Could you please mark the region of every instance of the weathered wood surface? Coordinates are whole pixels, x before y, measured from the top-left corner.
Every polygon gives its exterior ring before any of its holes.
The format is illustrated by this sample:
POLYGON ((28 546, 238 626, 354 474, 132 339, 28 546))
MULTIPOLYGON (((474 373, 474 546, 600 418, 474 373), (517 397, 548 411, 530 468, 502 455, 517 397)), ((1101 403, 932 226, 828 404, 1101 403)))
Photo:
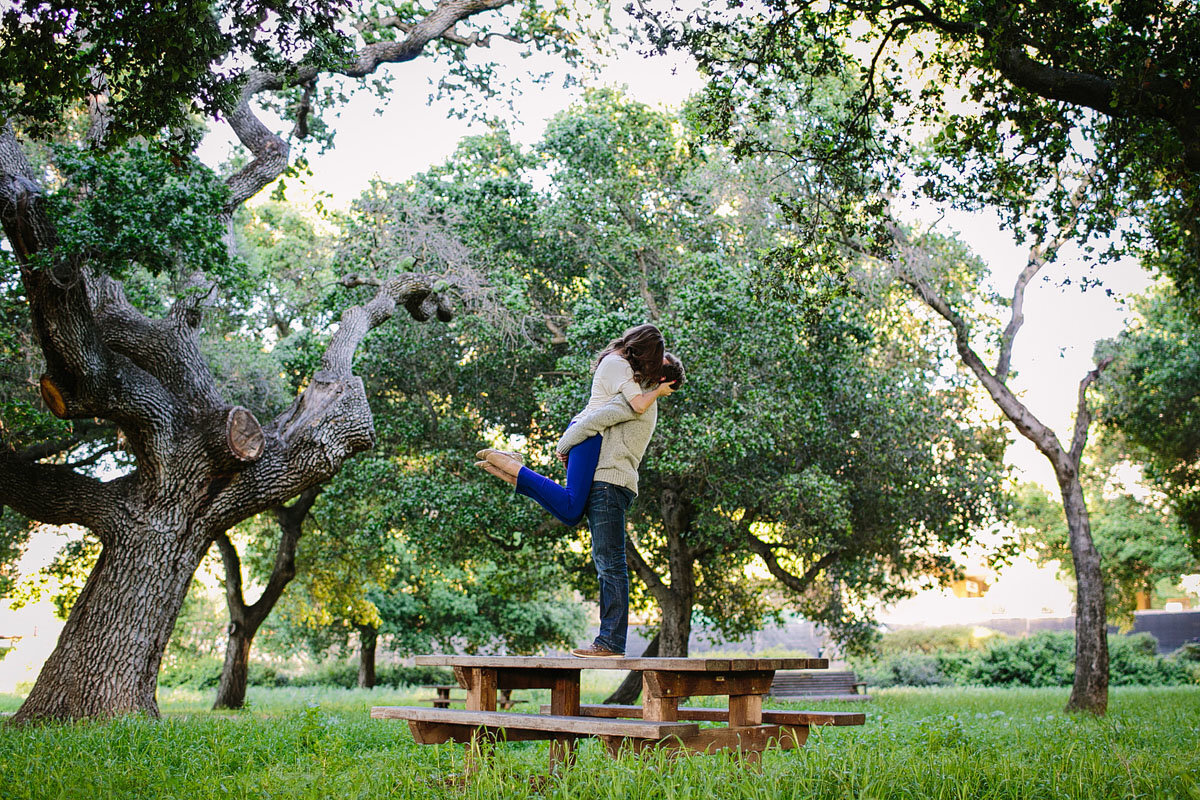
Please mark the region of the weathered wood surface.
POLYGON ((764 671, 814 669, 828 669, 828 659, 816 658, 599 658, 494 656, 465 656, 450 654, 418 655, 414 662, 420 666, 442 666, 503 669, 508 668, 533 670, 544 669, 562 669, 575 670, 588 669, 649 670, 699 672, 764 671))
MULTIPOLYGON (((579 669, 521 668, 489 668, 496 674, 498 690, 530 689, 554 689, 561 679, 566 678, 577 681, 580 673, 579 669)), ((461 688, 469 688, 470 673, 471 667, 454 666, 454 672, 461 688)))
POLYGON ((865 691, 866 683, 858 680, 854 672, 825 672, 779 671, 775 675, 770 688, 770 695, 774 697, 801 697, 812 700, 825 699, 854 700, 866 700, 871 698, 865 691))
POLYGON ((680 698, 698 696, 762 695, 767 693, 772 685, 773 673, 768 670, 749 670, 721 672, 682 672, 646 669, 642 672, 644 698, 680 698))
MULTIPOLYGON (((858 712, 831 712, 764 709, 762 713, 763 722, 778 725, 838 726, 855 726, 865 724, 865 714, 858 712)), ((638 705, 616 705, 584 704, 579 707, 579 715, 612 718, 643 718, 643 707, 638 705)), ((729 718, 729 709, 680 706, 675 710, 679 721, 693 720, 698 721, 727 722, 729 718)), ((549 706, 542 705, 542 713, 549 713, 549 706)))
POLYGON ((632 719, 608 719, 595 717, 522 714, 516 713, 400 706, 402 707, 373 707, 370 714, 372 719, 396 719, 441 725, 464 726, 469 729, 477 728, 537 731, 552 734, 551 738, 559 734, 574 734, 582 736, 610 735, 637 738, 661 739, 671 736, 689 737, 699 733, 699 726, 693 722, 661 722, 632 719))
POLYGON ((639 752, 652 748, 660 748, 679 751, 685 754, 709 754, 724 750, 737 750, 748 755, 755 754, 773 746, 786 750, 804 745, 808 735, 808 726, 759 725, 750 727, 705 729, 692 736, 671 738, 657 741, 646 739, 622 739, 611 736, 600 736, 610 754, 616 756, 623 747, 639 752))

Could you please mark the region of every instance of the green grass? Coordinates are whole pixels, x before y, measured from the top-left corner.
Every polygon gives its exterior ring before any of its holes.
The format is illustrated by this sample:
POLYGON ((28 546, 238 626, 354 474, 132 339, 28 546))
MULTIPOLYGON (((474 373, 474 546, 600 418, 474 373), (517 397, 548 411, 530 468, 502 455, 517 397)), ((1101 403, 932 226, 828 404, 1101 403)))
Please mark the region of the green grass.
MULTIPOLYGON (((595 741, 582 744, 575 767, 537 788, 531 778, 546 773, 546 743, 515 743, 498 746, 493 761, 465 788, 444 783, 462 767, 461 745, 416 746, 405 725, 368 719, 370 705, 411 704, 422 690, 251 689, 248 712, 209 712, 210 694, 181 690, 161 692, 162 721, 131 717, 107 722, 0 729, 0 798, 169 798, 180 800, 240 798, 572 798, 638 798, 672 800, 723 798, 1014 798, 1170 798, 1200 800, 1200 687, 1114 689, 1106 719, 1062 715, 1066 690, 929 689, 880 691, 876 702, 819 705, 862 709, 869 715, 865 727, 817 730, 802 751, 765 753, 760 772, 727 755, 674 759, 657 755, 609 759, 595 741)), ((598 701, 604 687, 585 685, 585 701, 598 701)), ((0 695, 0 708, 14 709, 20 698, 0 695)))

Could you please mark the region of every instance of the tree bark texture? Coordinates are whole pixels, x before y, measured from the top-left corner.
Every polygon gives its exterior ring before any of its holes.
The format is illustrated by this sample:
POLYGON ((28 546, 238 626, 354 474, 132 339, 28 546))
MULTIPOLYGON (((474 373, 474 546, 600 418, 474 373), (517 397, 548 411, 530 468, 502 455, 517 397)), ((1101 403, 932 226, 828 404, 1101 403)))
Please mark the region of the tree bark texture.
POLYGON ((245 627, 232 619, 227 628, 227 639, 222 670, 213 709, 238 709, 244 706, 248 682, 248 670, 253 640, 256 630, 245 627))
MULTIPOLYGON (((241 520, 287 501, 336 474, 345 459, 373 444, 373 424, 361 381, 351 373, 351 359, 366 332, 390 318, 400 304, 415 318, 449 320, 450 312, 431 291, 431 276, 402 273, 381 284, 372 301, 345 311, 312 382, 287 411, 266 425, 222 399, 199 347, 199 329, 212 286, 201 279, 162 319, 149 319, 126 300, 121 283, 93 273, 84 260, 58 256, 58 233, 46 209, 41 173, 32 167, 11 125, 0 118, 0 222, 20 269, 34 336, 46 360, 42 394, 55 416, 82 422, 95 419, 119 428, 138 468, 132 473, 104 483, 62 464, 42 464, 33 451, 18 453, 0 445, 0 503, 42 523, 85 525, 101 540, 102 553, 52 655, 15 719, 90 717, 137 711, 155 715, 154 680, 163 650, 196 565, 211 542, 241 520)), ((462 47, 487 46, 493 36, 517 37, 506 32, 459 34, 455 23, 513 4, 513 0, 440 0, 420 19, 367 15, 356 27, 392 33, 364 46, 334 72, 364 78, 382 66, 416 59, 437 39, 462 47)), ((288 169, 290 150, 287 141, 259 121, 252 104, 256 95, 302 85, 310 102, 319 74, 305 63, 279 73, 251 67, 242 78, 243 96, 226 119, 252 159, 227 181, 231 193, 222 219, 288 169)), ((250 617, 234 625, 229 650, 234 670, 244 666, 255 628, 250 617)), ((93 104, 89 142, 103 144, 108 110, 93 104)), ((222 696, 232 701, 240 681, 231 679, 222 696)))
POLYGON ((1077 579, 1075 625, 1075 666, 1072 690, 1066 709, 1070 711, 1084 711, 1096 714, 1106 714, 1109 682, 1109 657, 1107 643, 1106 601, 1100 556, 1091 537, 1089 516, 1077 471, 1073 476, 1059 479, 1065 515, 1068 525, 1070 550, 1077 579))
POLYGON ((143 712, 157 717, 156 684, 161 658, 193 575, 208 545, 197 536, 185 537, 159 520, 130 520, 125 535, 105 546, 70 614, 54 651, 44 665, 31 692, 12 719, 15 724, 34 719, 68 719, 143 712))
POLYGON ((367 625, 356 625, 360 642, 360 653, 358 677, 358 688, 373 688, 376 684, 376 654, 378 635, 378 629, 367 625))

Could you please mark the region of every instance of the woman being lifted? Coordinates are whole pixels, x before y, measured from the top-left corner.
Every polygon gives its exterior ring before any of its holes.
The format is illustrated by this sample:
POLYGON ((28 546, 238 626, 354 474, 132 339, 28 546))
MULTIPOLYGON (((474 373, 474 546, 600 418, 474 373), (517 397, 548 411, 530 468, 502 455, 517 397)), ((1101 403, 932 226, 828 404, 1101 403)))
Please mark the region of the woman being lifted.
MULTIPOLYGON (((515 486, 516 493, 529 497, 566 525, 573 526, 582 522, 593 480, 603 479, 596 474, 605 438, 617 436, 622 432, 609 430, 614 426, 642 415, 653 407, 658 398, 671 394, 677 387, 675 378, 681 378, 680 369, 665 357, 663 336, 654 325, 644 324, 629 329, 619 338, 611 341, 596 359, 589 402, 572 420, 557 449, 560 458, 566 465, 566 486, 562 485, 524 466, 522 457, 515 453, 488 448, 478 452, 476 465, 515 486), (664 369, 671 377, 665 381, 664 369)), ((637 464, 631 464, 632 470, 635 474, 637 464)))

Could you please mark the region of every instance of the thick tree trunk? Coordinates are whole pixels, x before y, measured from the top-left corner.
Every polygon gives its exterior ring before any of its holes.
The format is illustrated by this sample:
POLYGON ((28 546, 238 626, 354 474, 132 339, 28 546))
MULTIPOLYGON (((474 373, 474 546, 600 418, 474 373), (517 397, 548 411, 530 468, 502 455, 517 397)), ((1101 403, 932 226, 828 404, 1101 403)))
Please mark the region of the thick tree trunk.
POLYGON ((689 592, 686 601, 683 597, 677 601, 663 605, 661 612, 659 652, 662 657, 679 657, 683 658, 688 657, 691 628, 691 617, 694 605, 690 600, 691 593, 689 592))
POLYGON ((208 544, 180 536, 175 532, 141 530, 120 536, 102 548, 101 555, 73 608, 53 653, 44 665, 32 691, 13 718, 14 724, 35 719, 65 720, 140 712, 157 718, 156 681, 161 659, 194 572, 208 544))
POLYGON ((213 709, 239 709, 244 706, 248 679, 248 668, 252 644, 257 628, 248 626, 243 621, 231 621, 228 627, 228 637, 224 662, 213 709))
POLYGON ((1106 714, 1109 682, 1109 660, 1107 640, 1106 602, 1100 556, 1091 537, 1089 516, 1078 475, 1076 471, 1060 481, 1064 511, 1068 524, 1070 549, 1077 579, 1075 633, 1075 669, 1072 691, 1066 709, 1070 711, 1084 711, 1096 714, 1106 714))
POLYGON ((378 630, 370 626, 361 625, 357 626, 360 640, 360 654, 358 678, 358 687, 363 688, 373 688, 376 684, 376 651, 378 635, 378 630))

